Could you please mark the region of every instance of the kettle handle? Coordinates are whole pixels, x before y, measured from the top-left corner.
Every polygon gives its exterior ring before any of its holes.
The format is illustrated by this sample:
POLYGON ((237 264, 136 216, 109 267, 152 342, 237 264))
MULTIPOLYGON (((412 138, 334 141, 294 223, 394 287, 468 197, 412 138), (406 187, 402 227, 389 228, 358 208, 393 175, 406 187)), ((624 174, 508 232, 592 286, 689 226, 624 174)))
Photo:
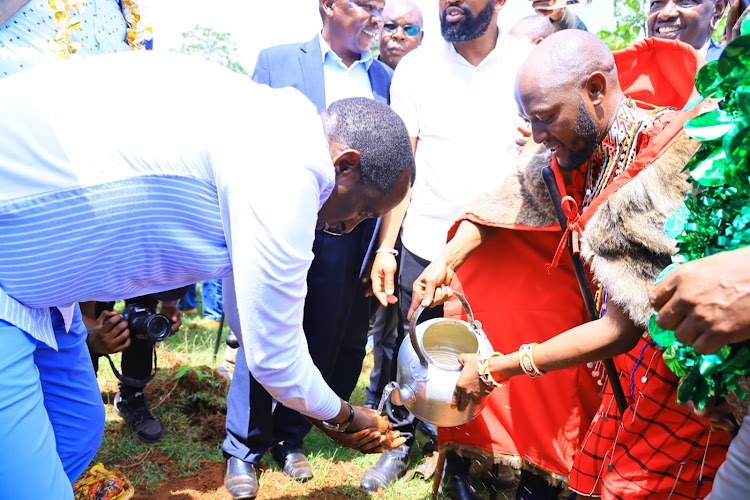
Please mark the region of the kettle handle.
MULTIPOLYGON (((424 309, 424 307, 420 304, 413 315, 409 323, 409 333, 410 339, 413 349, 420 361, 420 365, 427 366, 428 364, 427 359, 417 339, 416 332, 416 327, 418 319, 424 309)), ((451 293, 458 298, 467 314, 468 322, 474 326, 475 322, 472 310, 466 298, 460 293, 455 291, 451 293)))

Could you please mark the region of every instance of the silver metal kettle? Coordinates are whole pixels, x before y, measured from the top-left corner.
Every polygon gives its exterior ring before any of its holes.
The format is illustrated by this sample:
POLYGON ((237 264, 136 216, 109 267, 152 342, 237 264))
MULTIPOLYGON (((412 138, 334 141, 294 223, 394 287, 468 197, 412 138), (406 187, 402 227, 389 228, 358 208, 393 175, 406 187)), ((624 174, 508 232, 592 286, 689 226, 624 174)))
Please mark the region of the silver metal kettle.
POLYGON ((486 397, 479 406, 473 402, 462 412, 450 407, 454 390, 462 369, 457 356, 463 353, 478 353, 487 356, 493 352, 492 346, 484 333, 480 322, 475 320, 470 306, 462 294, 454 292, 466 311, 468 322, 449 318, 436 318, 417 325, 418 318, 423 310, 421 305, 415 312, 410 322, 409 329, 410 342, 403 341, 399 350, 397 364, 398 368, 396 383, 389 384, 393 390, 390 396, 393 403, 404 406, 419 419, 440 427, 458 426, 471 420, 479 414, 487 401, 486 397))

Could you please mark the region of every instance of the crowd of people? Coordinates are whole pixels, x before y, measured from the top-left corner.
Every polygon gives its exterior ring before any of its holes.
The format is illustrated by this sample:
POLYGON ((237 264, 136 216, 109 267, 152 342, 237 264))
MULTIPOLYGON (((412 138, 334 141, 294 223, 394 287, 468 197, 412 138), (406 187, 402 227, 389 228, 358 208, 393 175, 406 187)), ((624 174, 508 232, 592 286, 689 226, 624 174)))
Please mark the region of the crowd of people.
POLYGON ((701 145, 682 130, 687 121, 718 106, 709 99, 696 104, 695 74, 738 36, 747 15, 740 0, 650 0, 645 39, 614 53, 572 11, 554 0, 532 0, 533 13, 505 32, 497 26, 506 0, 439 0, 436 12, 423 12, 410 0, 319 0, 322 29, 312 40, 263 49, 250 78, 184 55, 153 53, 152 28, 143 24, 137 0, 9 0, 0 5, 0 237, 0 437, 0 489, 14 498, 73 498, 72 486, 99 448, 105 419, 95 375, 100 357, 122 351, 115 410, 144 443, 159 441, 164 431, 142 394, 156 369, 154 342, 180 329, 182 315, 196 312, 196 283, 201 283, 206 327, 229 324, 233 371, 227 402, 224 485, 233 500, 258 496, 258 466, 267 451, 295 481, 314 477, 302 443, 313 425, 339 445, 382 455, 361 477, 360 490, 372 494, 405 476, 418 429, 437 441, 443 462, 440 484, 447 499, 480 499, 469 472, 474 462, 492 466, 495 485, 519 480, 516 499, 558 499, 565 485, 578 498, 742 498, 750 492, 750 426, 735 426, 719 403, 712 412, 676 403, 679 379, 647 331, 655 309, 659 324, 702 353, 750 339, 749 274, 744 248, 686 264, 653 286, 677 248, 664 231, 665 222, 692 189, 685 167, 701 145), (384 416, 375 412, 387 383, 396 379, 396 353, 420 304, 420 322, 439 317, 461 317, 451 294, 459 289, 467 297, 496 351, 491 357, 465 352, 453 406, 487 400, 482 414, 462 426, 436 429, 387 399, 384 416), (370 334, 375 361, 363 406, 349 403, 362 367, 370 334), (150 74, 149 90, 137 96, 142 114, 136 124, 129 119, 133 74, 150 74), (439 15, 441 42, 423 45, 424 17, 439 15), (166 331, 141 326, 161 313, 166 331), (718 25, 728 15, 722 43, 713 42, 718 25), (549 196, 550 182, 560 194, 560 207, 549 196), (126 312, 112 311, 123 298, 126 312))

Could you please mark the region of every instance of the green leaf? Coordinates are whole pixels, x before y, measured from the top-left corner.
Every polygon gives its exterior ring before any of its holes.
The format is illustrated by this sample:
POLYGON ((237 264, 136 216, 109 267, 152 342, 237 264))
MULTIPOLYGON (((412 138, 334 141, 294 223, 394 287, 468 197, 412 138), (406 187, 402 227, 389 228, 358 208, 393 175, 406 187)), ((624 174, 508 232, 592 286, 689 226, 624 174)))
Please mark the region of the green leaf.
MULTIPOLYGON (((705 97, 712 97, 721 87, 722 80, 718 72, 718 61, 711 61, 698 71, 695 82, 696 88, 701 95, 705 97)), ((719 95, 715 97, 720 97, 723 95, 719 95)))
POLYGON ((715 140, 722 136, 731 129, 734 123, 734 119, 732 115, 721 109, 715 109, 690 120, 685 124, 684 128, 687 134, 694 138, 702 141, 715 140))

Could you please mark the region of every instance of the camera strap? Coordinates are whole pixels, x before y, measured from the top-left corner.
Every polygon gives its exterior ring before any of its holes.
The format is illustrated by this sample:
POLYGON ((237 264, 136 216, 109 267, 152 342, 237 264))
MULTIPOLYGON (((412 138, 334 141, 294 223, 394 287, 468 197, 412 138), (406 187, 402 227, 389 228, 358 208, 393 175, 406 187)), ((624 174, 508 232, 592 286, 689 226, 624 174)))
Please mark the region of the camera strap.
POLYGON ((109 354, 104 354, 108 361, 114 374, 123 384, 137 388, 143 388, 155 377, 157 369, 157 355, 156 348, 154 345, 153 352, 153 369, 151 374, 146 379, 135 379, 122 375, 116 368, 109 354))

